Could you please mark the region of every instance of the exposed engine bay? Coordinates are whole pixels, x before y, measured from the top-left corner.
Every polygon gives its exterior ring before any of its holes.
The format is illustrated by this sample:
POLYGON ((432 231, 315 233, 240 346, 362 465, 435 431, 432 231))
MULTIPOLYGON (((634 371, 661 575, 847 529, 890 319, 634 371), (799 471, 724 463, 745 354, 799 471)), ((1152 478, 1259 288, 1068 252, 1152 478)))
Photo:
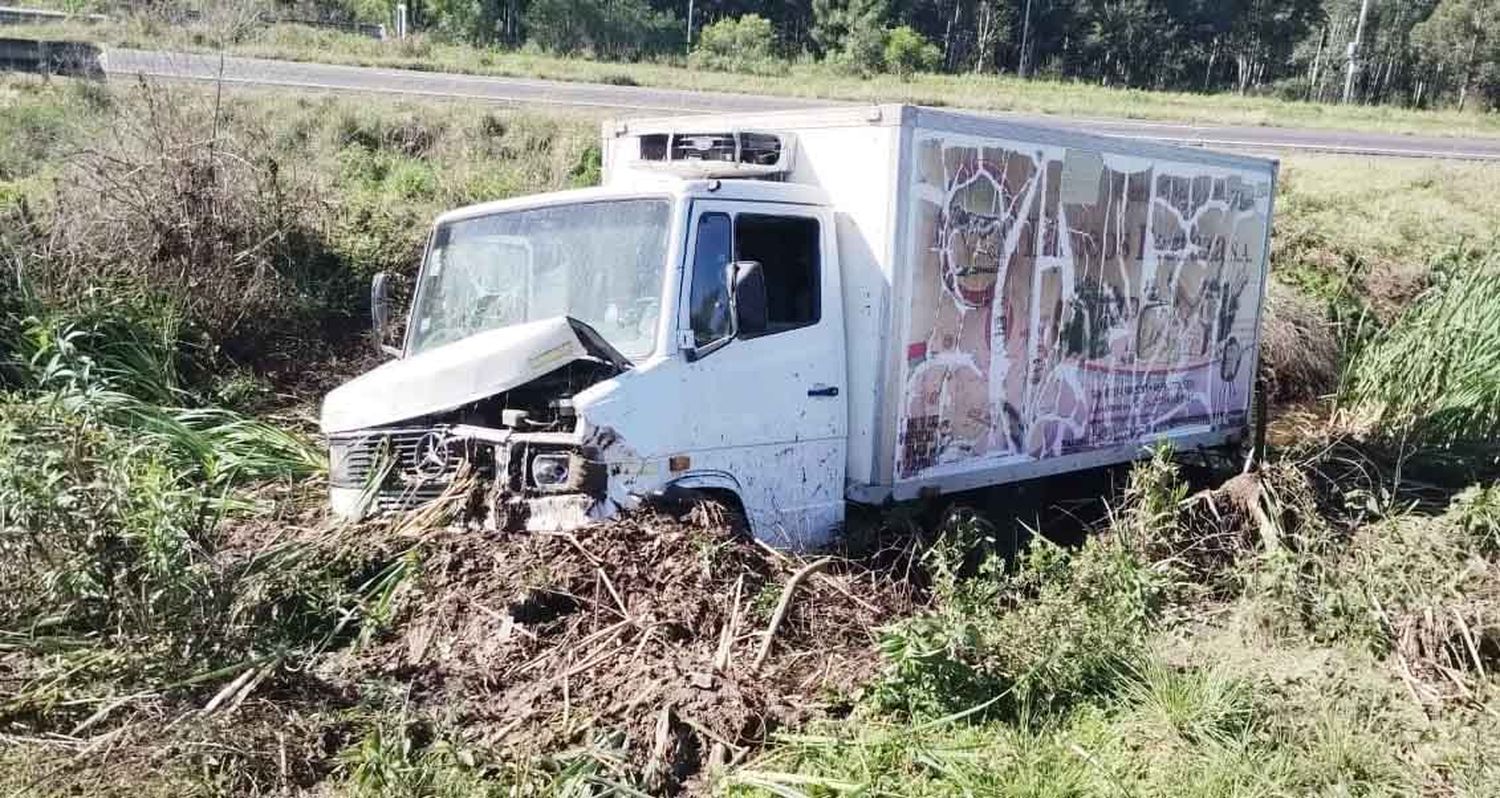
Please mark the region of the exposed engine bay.
POLYGON ((352 516, 415 508, 453 490, 455 482, 472 477, 478 481, 469 510, 478 522, 490 528, 552 527, 550 520, 529 517, 541 506, 559 514, 556 525, 587 519, 605 495, 607 474, 598 448, 584 443, 572 399, 581 391, 622 372, 621 363, 590 357, 573 360, 525 384, 452 409, 381 426, 330 435, 330 487, 360 501, 352 516))

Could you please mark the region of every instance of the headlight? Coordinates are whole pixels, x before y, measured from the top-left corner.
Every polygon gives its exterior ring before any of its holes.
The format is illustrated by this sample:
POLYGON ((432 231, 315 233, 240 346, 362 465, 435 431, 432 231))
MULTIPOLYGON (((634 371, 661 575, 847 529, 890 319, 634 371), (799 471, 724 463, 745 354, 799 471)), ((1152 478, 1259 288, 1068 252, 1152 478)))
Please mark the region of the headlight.
POLYGON ((338 441, 330 441, 329 448, 329 466, 328 475, 329 483, 334 486, 347 487, 353 482, 351 473, 349 455, 352 447, 346 442, 338 441))
POLYGON ((539 454, 532 457, 530 469, 532 484, 538 489, 543 491, 563 489, 567 487, 570 475, 570 457, 566 454, 539 454))

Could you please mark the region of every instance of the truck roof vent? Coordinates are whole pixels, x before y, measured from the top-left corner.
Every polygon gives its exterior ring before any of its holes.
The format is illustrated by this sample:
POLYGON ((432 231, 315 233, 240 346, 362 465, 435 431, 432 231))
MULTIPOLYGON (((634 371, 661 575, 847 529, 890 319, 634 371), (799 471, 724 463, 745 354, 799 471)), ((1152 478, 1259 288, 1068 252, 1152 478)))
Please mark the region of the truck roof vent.
POLYGON ((644 134, 639 136, 639 159, 646 165, 689 177, 765 177, 783 174, 791 170, 792 137, 787 134, 750 131, 727 131, 723 132, 680 132, 644 134))

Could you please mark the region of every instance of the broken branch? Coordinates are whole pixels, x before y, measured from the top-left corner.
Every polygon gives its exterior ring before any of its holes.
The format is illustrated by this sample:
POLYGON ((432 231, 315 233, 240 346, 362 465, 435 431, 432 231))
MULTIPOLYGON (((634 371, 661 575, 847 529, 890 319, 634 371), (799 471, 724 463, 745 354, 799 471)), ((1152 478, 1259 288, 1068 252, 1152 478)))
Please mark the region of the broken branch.
POLYGON ((752 667, 752 672, 759 672, 769 654, 774 637, 785 617, 796 589, 800 583, 813 574, 832 563, 832 558, 824 557, 805 566, 793 574, 784 588, 774 614, 767 629, 752 667))

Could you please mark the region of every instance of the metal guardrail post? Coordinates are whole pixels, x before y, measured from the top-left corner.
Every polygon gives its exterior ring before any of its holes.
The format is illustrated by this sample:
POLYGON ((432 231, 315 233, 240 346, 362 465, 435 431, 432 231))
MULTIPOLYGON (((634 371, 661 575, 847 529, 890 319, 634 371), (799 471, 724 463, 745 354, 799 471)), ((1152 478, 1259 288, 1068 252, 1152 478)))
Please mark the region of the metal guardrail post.
POLYGON ((67 21, 106 22, 110 20, 109 16, 98 14, 78 14, 49 10, 7 6, 0 6, 0 25, 7 24, 14 24, 18 25, 67 21))
POLYGON ((102 53, 99 47, 85 42, 34 40, 28 39, 0 38, 0 70, 20 71, 39 74, 46 78, 53 75, 99 79, 104 79, 102 53))

